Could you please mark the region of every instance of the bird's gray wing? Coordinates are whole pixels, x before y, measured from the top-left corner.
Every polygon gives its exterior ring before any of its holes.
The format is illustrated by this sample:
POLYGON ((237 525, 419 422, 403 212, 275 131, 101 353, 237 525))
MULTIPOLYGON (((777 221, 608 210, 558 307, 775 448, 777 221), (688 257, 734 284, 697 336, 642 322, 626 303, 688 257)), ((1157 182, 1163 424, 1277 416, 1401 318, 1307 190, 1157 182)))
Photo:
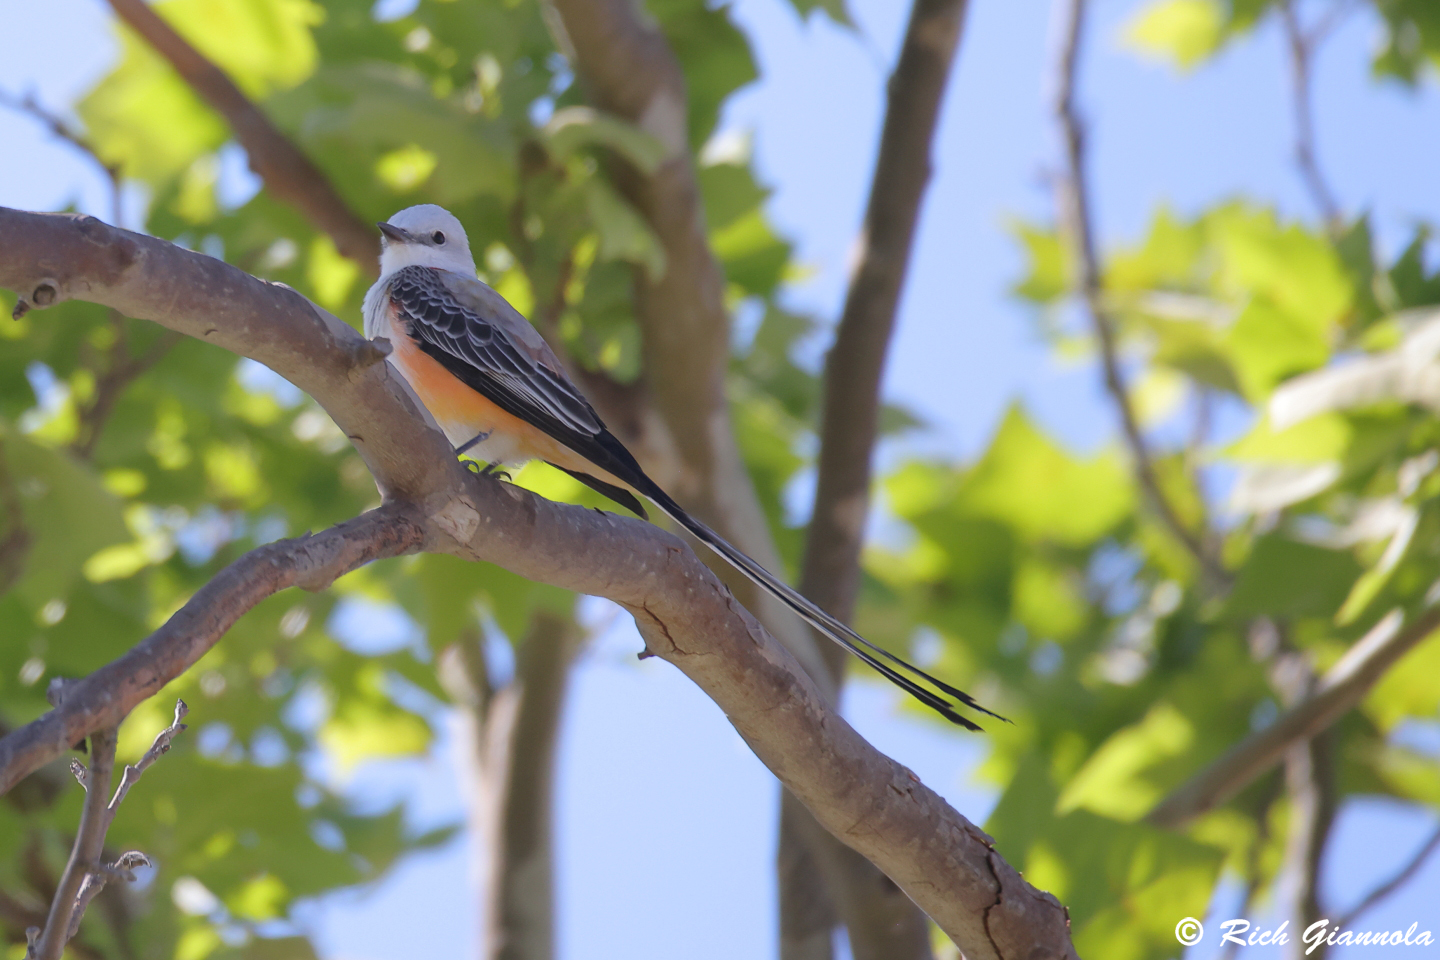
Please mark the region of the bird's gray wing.
POLYGON ((574 440, 595 437, 606 429, 587 400, 566 377, 557 359, 535 329, 500 295, 479 280, 436 268, 412 266, 396 271, 388 286, 388 296, 402 325, 419 346, 461 380, 506 411, 534 425, 575 449, 574 440))

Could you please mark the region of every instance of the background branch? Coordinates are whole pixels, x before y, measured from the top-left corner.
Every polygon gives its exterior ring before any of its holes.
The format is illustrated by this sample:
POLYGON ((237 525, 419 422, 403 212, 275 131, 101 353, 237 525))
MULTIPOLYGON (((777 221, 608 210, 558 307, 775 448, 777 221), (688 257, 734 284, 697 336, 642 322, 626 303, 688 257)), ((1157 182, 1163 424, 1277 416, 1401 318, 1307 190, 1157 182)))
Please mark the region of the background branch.
MULTIPOLYGON (((869 506, 872 463, 879 427, 882 379, 923 200, 932 173, 932 144, 967 9, 967 0, 914 0, 888 91, 887 106, 855 267, 834 342, 826 358, 815 501, 806 537, 799 591, 844 622, 852 619, 860 582, 860 558, 869 506)), ((815 902, 826 895, 812 873, 818 868, 849 932, 851 950, 856 960, 931 956, 927 924, 908 899, 869 864, 822 831, 805 824, 809 817, 789 796, 783 798, 779 845, 782 960, 830 955, 829 904, 815 902), (811 847, 811 857, 796 847, 811 847)), ((847 657, 842 649, 826 643, 820 652, 837 690, 842 682, 847 657)))
POLYGON ((1146 820, 1157 826, 1178 829, 1196 817, 1227 801, 1277 762, 1294 746, 1317 735, 1358 703, 1387 670, 1440 626, 1440 608, 1431 608, 1402 630, 1403 617, 1397 610, 1384 618, 1353 646, 1322 678, 1313 692, 1284 713, 1271 725, 1250 735, 1176 789, 1151 811, 1146 820))
POLYGON ((1440 828, 1437 828, 1412 857, 1392 878, 1375 888, 1333 925, 1337 928, 1351 928, 1357 919, 1402 886, 1417 874, 1431 854, 1440 848, 1440 828))
POLYGON ((1346 8, 1345 0, 1336 0, 1329 16, 1308 33, 1302 27, 1293 0, 1280 0, 1278 7, 1287 47, 1291 72, 1293 121, 1295 125, 1295 159, 1312 200, 1332 232, 1337 231, 1342 224, 1342 214, 1334 193, 1320 169, 1316 151, 1312 98, 1312 69, 1314 55, 1319 44, 1346 8))
MULTIPOLYGON (((735 440, 725 388, 730 353, 728 313, 724 303, 724 276, 709 244, 687 133, 685 81, 678 61, 657 24, 629 0, 554 0, 557 45, 569 56, 591 104, 637 126, 656 137, 667 149, 666 159, 649 175, 616 158, 610 168, 618 190, 646 219, 666 253, 666 270, 658 279, 639 269, 634 272, 636 316, 642 335, 643 378, 666 435, 655 441, 676 452, 672 473, 655 477, 682 505, 768 569, 782 572, 779 554, 735 440)), ((735 593, 799 659, 809 673, 834 696, 814 635, 788 609, 729 568, 717 571, 735 593)))
POLYGON ((23 574, 25 561, 33 544, 33 537, 27 525, 18 490, 11 475, 3 439, 0 439, 0 507, 5 521, 3 538, 0 538, 0 596, 8 591, 23 574))
POLYGON ((177 33, 145 0, 109 0, 111 9, 175 69, 194 91, 225 118, 241 146, 246 150, 252 171, 264 180, 267 190, 280 201, 298 209, 333 241, 338 252, 358 264, 369 277, 378 275, 379 238, 375 229, 353 213, 319 169, 249 100, 226 74, 177 33))
POLYGON ((98 864, 109 820, 106 800, 109 790, 116 747, 116 730, 112 724, 89 731, 91 765, 85 779, 86 795, 79 828, 69 859, 53 899, 45 927, 34 945, 33 957, 37 960, 58 960, 64 951, 82 884, 94 864, 98 864))
POLYGON ((86 138, 75 130, 59 115, 40 104, 33 94, 18 96, 0 88, 0 104, 28 115, 40 122, 55 136, 67 142, 91 160, 104 174, 109 182, 111 197, 111 217, 117 225, 123 223, 122 208, 121 173, 119 166, 106 161, 86 138))
POLYGON ((326 586, 337 577, 375 559, 415 551, 421 544, 421 531, 404 506, 392 503, 316 535, 279 541, 252 550, 222 570, 160 628, 116 660, 84 678, 63 684, 63 697, 55 709, 0 740, 0 795, 6 792, 22 778, 56 757, 93 731, 115 727, 136 706, 185 671, 214 646, 238 618, 261 601, 289 586, 326 586))
POLYGON ((1086 0, 1059 0, 1057 8, 1062 23, 1057 59, 1054 111, 1062 133, 1066 170, 1058 180, 1061 221, 1076 260, 1078 292, 1085 303, 1100 354, 1104 384, 1116 408, 1137 481, 1157 518, 1197 561, 1202 571, 1217 585, 1228 582, 1228 574, 1207 545, 1204 536, 1188 527, 1163 489, 1121 373, 1115 325, 1107 307, 1088 190, 1084 126, 1076 106, 1077 71, 1082 47, 1086 0))
POLYGON ((57 754, 90 729, 99 729, 163 681, 160 674, 194 661, 250 596, 272 594, 283 581, 316 589, 367 559, 419 549, 451 552, 465 559, 495 562, 519 576, 614 600, 633 615, 650 650, 680 668, 716 702, 751 748, 824 826, 888 874, 974 960, 1013 956, 1073 957, 1064 910, 1053 897, 1033 890, 995 851, 991 840, 909 772, 868 745, 838 714, 794 661, 675 536, 637 520, 550 502, 510 485, 465 473, 436 429, 415 429, 420 410, 395 384, 386 364, 361 364, 360 336, 293 293, 254 280, 219 261, 81 218, 0 211, 0 283, 28 295, 47 285, 53 301, 81 295, 254 356, 315 397, 350 437, 393 502, 324 534, 253 551, 236 564, 250 563, 247 578, 219 576, 157 634, 114 663, 69 686, 60 707, 0 742, 0 788, 14 784, 19 768, 57 754), (144 658, 162 636, 170 645, 160 670, 144 658))

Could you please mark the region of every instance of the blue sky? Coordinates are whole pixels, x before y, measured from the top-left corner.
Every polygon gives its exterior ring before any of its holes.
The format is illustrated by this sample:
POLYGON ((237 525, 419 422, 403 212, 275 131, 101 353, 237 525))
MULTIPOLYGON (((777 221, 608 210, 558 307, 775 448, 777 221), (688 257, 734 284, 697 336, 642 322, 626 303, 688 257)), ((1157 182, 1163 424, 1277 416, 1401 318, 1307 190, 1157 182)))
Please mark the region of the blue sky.
MULTIPOLYGON (((709 700, 663 662, 634 662, 640 642, 623 618, 602 633, 576 671, 562 736, 558 807, 560 954, 563 960, 774 957, 773 859, 777 787, 709 700)), ((980 450, 1006 404, 1021 396, 1041 422, 1078 449, 1104 444, 1115 430, 1092 366, 1056 363, 1007 291, 1023 264, 1004 226, 1013 216, 1048 218, 1052 204, 1044 178, 1058 154, 1047 99, 1051 24, 1047 3, 974 0, 946 101, 930 190, 886 383, 887 395, 916 409, 933 427, 904 448, 964 457, 980 450)), ((1314 217, 1292 163, 1287 79, 1278 32, 1264 27, 1194 74, 1181 77, 1123 51, 1116 36, 1137 0, 1098 0, 1080 90, 1092 132, 1094 190, 1101 241, 1112 245, 1137 238, 1160 202, 1186 214, 1235 194, 1273 202, 1285 216, 1314 217)), ((791 293, 795 303, 833 319, 843 296, 846 260, 865 199, 888 70, 908 6, 893 0, 850 0, 860 29, 853 34, 818 18, 802 24, 784 0, 736 0, 736 12, 755 44, 763 79, 731 102, 726 128, 751 131, 761 172, 776 189, 770 212, 815 273, 791 293)), ((1440 225, 1440 83, 1414 94, 1368 81, 1368 56, 1378 37, 1374 20, 1357 13, 1323 50, 1316 68, 1320 158, 1345 209, 1372 211, 1383 243, 1395 249, 1417 216, 1440 225)), ((477 898, 464 840, 403 865, 377 890, 339 895, 304 911, 329 959, 368 960, 417 955, 443 960, 474 956, 477 898)), ((107 69, 114 50, 100 0, 0 1, 7 42, 0 84, 12 91, 34 88, 49 105, 66 105, 107 69), (52 39, 62 36, 67 56, 55 57, 52 39)), ((890 691, 862 682, 848 691, 845 711, 862 734, 915 771, 972 819, 982 823, 995 798, 968 781, 985 743, 900 713, 890 691)), ((107 216, 105 183, 85 161, 25 120, 0 111, 0 205, 53 210, 75 198, 81 208, 107 216)), ((1347 806, 1326 867, 1326 893, 1342 910, 1401 863, 1434 822, 1381 801, 1347 806)), ((409 797, 414 820, 427 826, 462 816, 453 734, 426 760, 361 770, 351 789, 368 798, 409 797)), ((1440 926, 1439 860, 1369 918, 1375 927, 1440 926)), ((1278 955, 1254 948, 1245 957, 1278 955)))

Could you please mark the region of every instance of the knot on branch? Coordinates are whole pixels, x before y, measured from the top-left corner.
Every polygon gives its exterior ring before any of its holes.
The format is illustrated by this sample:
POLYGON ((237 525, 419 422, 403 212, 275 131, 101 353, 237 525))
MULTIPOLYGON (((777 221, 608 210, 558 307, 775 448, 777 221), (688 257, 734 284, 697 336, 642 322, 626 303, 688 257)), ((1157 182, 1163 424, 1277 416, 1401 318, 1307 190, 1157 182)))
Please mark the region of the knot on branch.
POLYGON ((18 320, 25 316, 33 307, 46 307, 55 303, 59 297, 58 283, 52 279, 47 278, 38 283, 33 289, 28 296, 24 295, 17 297, 16 304, 12 312, 12 319, 18 320))
POLYGON ((351 340, 346 342, 350 353, 351 373, 358 373, 382 362, 393 353, 393 345, 389 339, 382 337, 371 339, 351 340))

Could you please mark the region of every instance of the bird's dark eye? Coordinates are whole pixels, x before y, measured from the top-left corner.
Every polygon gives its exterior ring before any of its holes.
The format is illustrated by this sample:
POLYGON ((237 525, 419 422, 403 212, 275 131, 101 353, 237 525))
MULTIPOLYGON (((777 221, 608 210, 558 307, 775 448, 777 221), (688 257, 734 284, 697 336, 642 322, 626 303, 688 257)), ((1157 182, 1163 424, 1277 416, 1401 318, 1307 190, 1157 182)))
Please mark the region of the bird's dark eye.
POLYGON ((443 232, 437 231, 432 234, 432 241, 437 245, 443 245, 446 239, 443 232))

